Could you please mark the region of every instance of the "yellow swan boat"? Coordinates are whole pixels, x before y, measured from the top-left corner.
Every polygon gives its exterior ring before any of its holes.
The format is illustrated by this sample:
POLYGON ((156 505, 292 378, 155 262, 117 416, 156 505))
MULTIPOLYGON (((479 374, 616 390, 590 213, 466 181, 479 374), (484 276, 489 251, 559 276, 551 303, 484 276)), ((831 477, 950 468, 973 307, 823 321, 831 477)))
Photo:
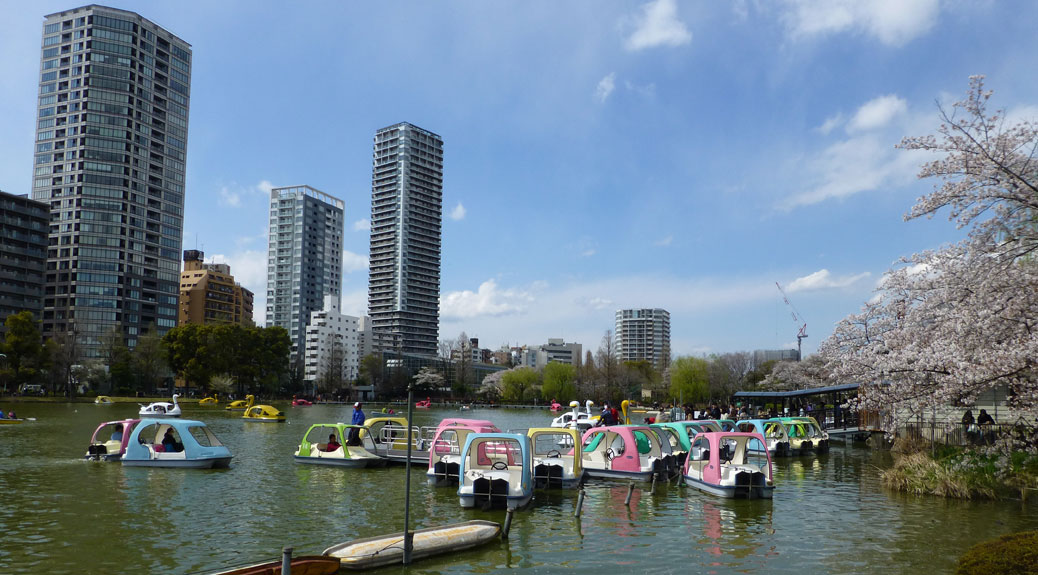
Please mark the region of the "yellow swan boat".
POLYGON ((269 422, 285 422, 285 414, 273 406, 260 404, 254 405, 254 395, 246 395, 246 406, 242 418, 247 420, 269 422))

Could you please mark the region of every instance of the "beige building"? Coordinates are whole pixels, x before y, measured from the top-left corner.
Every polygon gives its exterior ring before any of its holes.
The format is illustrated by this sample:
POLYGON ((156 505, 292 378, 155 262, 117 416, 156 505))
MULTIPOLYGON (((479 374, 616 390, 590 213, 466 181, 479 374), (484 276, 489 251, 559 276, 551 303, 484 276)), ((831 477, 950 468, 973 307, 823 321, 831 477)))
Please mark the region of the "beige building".
POLYGON ((235 282, 228 264, 204 263, 204 252, 197 250, 184 250, 184 269, 181 273, 180 288, 180 300, 178 326, 190 323, 201 324, 220 324, 229 323, 253 326, 253 293, 235 282))

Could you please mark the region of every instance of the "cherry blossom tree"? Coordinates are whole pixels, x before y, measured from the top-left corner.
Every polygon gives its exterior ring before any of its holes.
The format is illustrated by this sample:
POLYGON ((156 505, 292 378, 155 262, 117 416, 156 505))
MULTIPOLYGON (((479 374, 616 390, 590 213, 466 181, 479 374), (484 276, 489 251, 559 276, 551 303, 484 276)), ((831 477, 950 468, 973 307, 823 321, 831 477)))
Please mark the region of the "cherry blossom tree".
POLYGON ((972 77, 966 98, 948 109, 938 106, 942 122, 935 135, 903 139, 898 148, 934 153, 940 157, 923 165, 919 177, 939 179, 932 192, 920 198, 904 219, 932 217, 947 208, 950 220, 969 233, 960 243, 907 257, 887 273, 875 297, 858 312, 843 319, 820 349, 835 380, 870 384, 859 397, 859 407, 886 412, 888 429, 925 408, 973 402, 979 394, 994 388, 1007 388, 1010 404, 1024 408, 1038 407, 1038 388, 1035 370, 1038 359, 1038 242, 1038 123, 1031 121, 1008 122, 1004 111, 988 112, 989 91, 985 90, 982 77, 972 77))

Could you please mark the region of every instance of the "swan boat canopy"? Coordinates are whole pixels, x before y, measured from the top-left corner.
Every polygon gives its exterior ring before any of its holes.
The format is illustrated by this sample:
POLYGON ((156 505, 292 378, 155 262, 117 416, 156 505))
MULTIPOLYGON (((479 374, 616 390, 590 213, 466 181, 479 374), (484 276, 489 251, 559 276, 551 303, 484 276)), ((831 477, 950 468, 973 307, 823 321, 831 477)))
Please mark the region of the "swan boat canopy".
POLYGON ((160 418, 144 420, 134 427, 121 462, 125 466, 196 468, 204 469, 229 467, 232 456, 230 452, 203 422, 194 420, 160 418), (168 431, 172 440, 165 440, 168 431))
POLYGON ((285 413, 272 406, 262 404, 254 405, 254 395, 246 395, 247 402, 246 408, 242 416, 243 419, 251 421, 268 422, 285 422, 285 413))

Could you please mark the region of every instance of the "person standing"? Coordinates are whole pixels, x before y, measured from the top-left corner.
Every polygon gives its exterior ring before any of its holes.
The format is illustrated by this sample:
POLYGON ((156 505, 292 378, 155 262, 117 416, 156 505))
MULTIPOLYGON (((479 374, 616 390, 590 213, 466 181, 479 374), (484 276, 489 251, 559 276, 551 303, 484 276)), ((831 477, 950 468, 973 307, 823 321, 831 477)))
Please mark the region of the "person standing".
MULTIPOLYGON (((365 419, 365 415, 362 410, 362 406, 360 402, 355 402, 351 423, 356 426, 363 426, 365 419)), ((356 428, 351 428, 347 440, 347 445, 358 445, 360 441, 359 434, 359 430, 356 428)))

